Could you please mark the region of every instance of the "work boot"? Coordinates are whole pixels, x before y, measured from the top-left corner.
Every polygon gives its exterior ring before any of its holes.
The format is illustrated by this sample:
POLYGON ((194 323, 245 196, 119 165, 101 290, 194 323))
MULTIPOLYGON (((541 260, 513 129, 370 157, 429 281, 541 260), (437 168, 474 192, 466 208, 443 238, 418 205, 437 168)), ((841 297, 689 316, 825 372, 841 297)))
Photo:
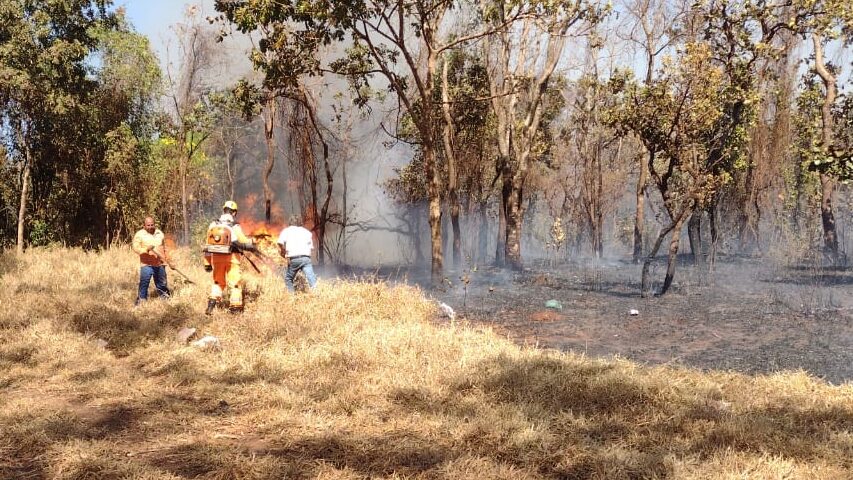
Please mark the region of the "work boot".
POLYGON ((217 304, 217 300, 215 299, 209 299, 205 313, 207 315, 213 314, 212 313, 215 308, 217 304))
POLYGON ((232 314, 239 314, 243 312, 243 306, 232 306, 230 307, 229 308, 229 312, 232 314))

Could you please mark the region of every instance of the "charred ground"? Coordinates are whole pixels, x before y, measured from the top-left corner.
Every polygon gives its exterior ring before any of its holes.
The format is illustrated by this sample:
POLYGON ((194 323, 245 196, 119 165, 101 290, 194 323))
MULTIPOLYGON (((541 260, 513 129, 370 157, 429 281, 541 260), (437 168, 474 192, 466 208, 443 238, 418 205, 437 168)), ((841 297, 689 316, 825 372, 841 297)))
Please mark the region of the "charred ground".
MULTIPOLYGON (((600 357, 616 356, 647 364, 677 364, 701 369, 733 370, 745 373, 771 373, 786 370, 801 370, 835 384, 853 380, 853 269, 821 266, 818 261, 778 264, 759 258, 740 256, 721 256, 712 269, 694 266, 692 257, 682 256, 673 289, 664 297, 640 298, 640 266, 624 261, 577 261, 556 265, 541 261, 519 274, 491 267, 461 271, 448 276, 445 288, 433 291, 433 296, 456 309, 457 320, 491 326, 518 342, 600 357), (562 310, 547 309, 544 302, 557 299, 562 310), (640 315, 630 316, 630 309, 638 310, 640 315), (461 279, 468 275, 467 287, 461 279)), ((373 272, 388 279, 421 283, 426 278, 401 268, 383 268, 373 272)), ((665 268, 664 257, 655 264, 660 274, 665 268)))

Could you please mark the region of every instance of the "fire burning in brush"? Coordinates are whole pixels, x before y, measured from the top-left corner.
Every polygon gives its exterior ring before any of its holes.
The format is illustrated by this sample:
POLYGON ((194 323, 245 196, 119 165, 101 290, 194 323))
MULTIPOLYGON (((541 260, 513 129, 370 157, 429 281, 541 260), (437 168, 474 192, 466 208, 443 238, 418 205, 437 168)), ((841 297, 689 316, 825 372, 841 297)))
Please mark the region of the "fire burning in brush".
POLYGON ((278 207, 273 209, 271 222, 256 219, 263 217, 262 203, 257 194, 251 194, 237 203, 241 206, 238 222, 246 235, 252 238, 259 252, 264 259, 264 264, 271 268, 284 265, 285 261, 280 255, 276 242, 279 234, 284 227, 283 214, 278 207))
POLYGON ((264 226, 253 230, 251 234, 249 234, 254 240, 255 245, 260 253, 265 257, 265 259, 279 266, 285 265, 285 260, 279 253, 279 249, 276 243, 277 239, 277 235, 272 235, 268 229, 264 226))

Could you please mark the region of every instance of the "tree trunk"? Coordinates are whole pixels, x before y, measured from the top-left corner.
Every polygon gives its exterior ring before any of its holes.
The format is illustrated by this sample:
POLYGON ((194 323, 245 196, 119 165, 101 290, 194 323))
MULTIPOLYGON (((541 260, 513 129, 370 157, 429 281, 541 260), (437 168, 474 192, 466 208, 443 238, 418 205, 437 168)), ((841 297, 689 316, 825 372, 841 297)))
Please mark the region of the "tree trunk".
POLYGON ((709 252, 709 259, 710 269, 713 270, 715 265, 718 240, 716 205, 714 201, 708 210, 709 216, 709 226, 711 241, 709 252))
POLYGON ((750 239, 752 223, 752 216, 748 210, 754 204, 753 197, 755 178, 755 165, 756 161, 750 158, 746 171, 743 197, 738 206, 738 230, 739 244, 741 251, 746 252, 752 247, 754 239, 750 239))
POLYGON ((668 291, 673 281, 679 245, 681 233, 681 228, 684 220, 682 219, 677 221, 674 229, 672 233, 669 250, 667 269, 663 285, 658 295, 662 296, 668 291))
POLYGON ((449 60, 445 57, 442 70, 442 109, 444 117, 444 123, 443 142, 448 175, 448 196, 453 237, 452 244, 452 258, 454 267, 460 268, 461 264, 461 232, 459 222, 460 207, 457 190, 458 181, 456 169, 455 144, 455 129, 450 108, 448 73, 449 60))
POLYGON ((595 210, 596 236, 596 249, 595 254, 598 259, 603 259, 603 250, 604 206, 603 191, 602 154, 600 148, 595 149, 596 165, 596 188, 595 192, 596 202, 595 210))
MULTIPOLYGON (((818 34, 813 33, 812 37, 815 50, 815 69, 825 85, 825 95, 822 110, 822 152, 828 152, 833 142, 833 123, 832 108, 837 96, 836 78, 826 67, 824 63, 822 41, 818 34)), ((820 175, 821 188, 821 216, 824 235, 825 252, 836 262, 838 256, 838 241, 832 203, 832 197, 835 186, 835 179, 825 174, 820 175)))
POLYGON ((18 219, 17 226, 17 238, 16 253, 19 255, 23 254, 24 248, 24 242, 27 204, 28 200, 29 187, 31 172, 31 155, 28 145, 24 145, 25 155, 25 161, 21 187, 18 219))
POLYGON ((488 217, 487 212, 488 206, 487 202, 480 202, 479 207, 479 220, 478 243, 477 258, 479 263, 485 263, 487 259, 488 233, 488 217))
MULTIPOLYGON (((657 238, 650 251, 646 257, 643 264, 641 276, 641 296, 645 298, 651 295, 651 288, 650 267, 662 244, 666 236, 671 232, 676 231, 672 234, 680 236, 680 231, 683 220, 688 212, 688 208, 684 208, 679 214, 677 218, 668 226, 660 231, 657 238)), ((663 289, 659 294, 660 295, 666 292, 663 289)), ((676 254, 677 252, 677 242, 676 244, 676 254)))
POLYGON ((506 166, 507 159, 501 157, 498 166, 502 179, 501 195, 499 207, 499 219, 497 232, 495 264, 500 267, 505 266, 506 262, 505 251, 506 253, 507 227, 507 212, 511 191, 508 178, 508 170, 506 166))
POLYGON ((275 162, 274 124, 276 113, 276 102, 274 97, 270 96, 265 103, 264 114, 264 129, 267 152, 267 162, 263 174, 264 208, 265 221, 268 225, 271 221, 271 207, 273 196, 273 191, 269 182, 269 178, 272 172, 275 162))
POLYGON ((190 231, 188 209, 187 176, 188 165, 190 160, 191 152, 184 152, 182 148, 181 155, 181 161, 179 167, 179 173, 181 180, 181 205, 183 229, 183 235, 182 244, 188 244, 190 240, 190 231))
POLYGON ((692 256, 693 256, 694 265, 701 265, 703 258, 701 232, 701 209, 697 209, 691 216, 688 222, 688 238, 692 256))
POLYGON ((451 223, 453 234, 452 247, 453 255, 452 253, 454 267, 458 268, 462 267, 462 257, 461 253, 462 249, 460 221, 459 221, 460 207, 458 197, 455 189, 450 192, 450 201, 451 205, 450 209, 451 223))
POLYGON ((435 152, 431 143, 426 141, 423 152, 429 181, 428 189, 429 205, 429 220, 431 239, 431 274, 432 284, 436 286, 440 285, 443 280, 443 267, 441 221, 440 174, 439 170, 435 164, 435 152))
MULTIPOLYGON (((632 258, 634 263, 639 263, 643 253, 643 238, 644 224, 645 202, 645 191, 648 175, 648 166, 644 158, 640 163, 640 171, 637 182, 636 193, 635 223, 633 234, 633 251, 632 258)), ((653 162, 655 153, 650 150, 648 162, 653 162)))
POLYGON ((349 129, 348 127, 345 144, 347 147, 344 151, 341 160, 342 173, 341 177, 342 181, 342 200, 341 233, 339 238, 341 238, 339 255, 340 255, 340 262, 346 265, 347 261, 347 240, 346 233, 348 222, 348 209, 347 200, 348 187, 347 164, 347 159, 349 147, 349 129))
POLYGON ((826 251, 834 261, 838 258, 838 240, 836 226, 833 211, 833 193, 835 188, 836 180, 828 175, 820 174, 821 194, 821 217, 824 234, 824 242, 826 251))
POLYGON ((523 190, 520 179, 516 177, 511 180, 511 189, 508 200, 506 215, 506 234, 505 257, 508 266, 515 270, 521 270, 523 266, 521 252, 521 236, 524 210, 522 204, 523 194, 523 190))
POLYGON ((325 196, 321 210, 318 226, 318 260, 320 265, 325 265, 325 241, 326 225, 328 218, 328 212, 333 192, 333 185, 334 181, 328 158, 328 145, 323 141, 323 153, 324 169, 326 177, 326 191, 325 196))
POLYGON ((226 166, 227 178, 229 193, 229 199, 233 199, 235 195, 235 179, 234 181, 235 174, 234 167, 235 169, 234 160, 234 145, 227 146, 226 156, 225 154, 226 166))
POLYGON ((415 251, 415 263, 422 266, 425 262, 425 257, 423 253, 422 240, 422 230, 423 206, 418 204, 418 206, 410 207, 410 214, 414 220, 410 224, 414 226, 410 230, 413 232, 412 237, 412 244, 415 251))

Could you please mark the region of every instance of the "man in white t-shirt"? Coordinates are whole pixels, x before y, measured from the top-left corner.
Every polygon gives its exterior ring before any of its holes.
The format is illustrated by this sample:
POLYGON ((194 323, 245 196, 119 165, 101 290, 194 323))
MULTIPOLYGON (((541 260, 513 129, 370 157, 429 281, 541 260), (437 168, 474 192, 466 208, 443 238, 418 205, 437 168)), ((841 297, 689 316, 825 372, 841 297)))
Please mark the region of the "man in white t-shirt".
POLYGON ((311 255, 313 248, 313 237, 312 232, 302 226, 302 218, 298 215, 292 215, 289 220, 290 225, 281 232, 277 242, 282 256, 288 258, 288 266, 285 275, 285 281, 288 291, 294 292, 293 280, 298 271, 302 270, 311 288, 315 287, 317 281, 311 261, 311 255))

